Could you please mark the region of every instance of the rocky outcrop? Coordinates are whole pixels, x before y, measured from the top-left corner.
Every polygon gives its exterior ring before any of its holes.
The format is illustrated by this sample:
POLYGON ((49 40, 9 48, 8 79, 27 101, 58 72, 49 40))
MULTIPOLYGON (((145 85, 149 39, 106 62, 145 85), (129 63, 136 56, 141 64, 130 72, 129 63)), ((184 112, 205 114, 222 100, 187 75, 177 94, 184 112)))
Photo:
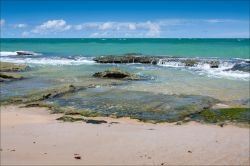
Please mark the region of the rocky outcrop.
POLYGON ((13 73, 2 73, 4 72, 0 73, 0 82, 8 81, 19 80, 23 79, 24 77, 22 75, 13 73))
POLYGON ((6 62, 0 62, 0 72, 15 72, 24 71, 28 69, 28 66, 26 65, 12 63, 6 62))
POLYGON ((35 54, 33 52, 21 51, 16 51, 18 57, 19 56, 30 56, 35 54))
POLYGON ((151 64, 157 64, 159 61, 159 57, 142 56, 132 55, 126 55, 124 56, 103 56, 95 58, 94 61, 96 61, 98 63, 134 63, 151 64))
POLYGON ((212 61, 208 64, 210 64, 210 68, 219 68, 219 63, 220 65, 219 61, 212 61))
POLYGON ((184 66, 191 67, 196 66, 197 65, 199 61, 197 60, 192 59, 188 59, 186 60, 182 60, 180 61, 186 65, 184 66))
POLYGON ((119 56, 105 56, 97 57, 93 60, 96 61, 98 63, 132 63, 151 64, 155 65, 158 64, 163 64, 167 62, 178 62, 184 64, 184 66, 189 67, 194 67, 198 65, 200 63, 206 63, 210 65, 210 68, 218 68, 220 63, 219 61, 211 60, 213 61, 206 60, 202 60, 193 58, 189 58, 171 57, 151 56, 143 56, 136 54, 125 54, 127 55, 119 56))
POLYGON ((230 70, 234 71, 238 70, 236 71, 250 72, 250 63, 239 63, 241 64, 237 64, 233 66, 230 70))
POLYGON ((0 82, 1 82, 9 81, 20 80, 24 78, 22 75, 14 73, 12 72, 18 72, 27 70, 28 66, 24 65, 17 64, 5 62, 0 62, 0 82))
POLYGON ((113 68, 113 69, 109 69, 103 72, 98 72, 93 75, 94 77, 103 78, 119 79, 132 80, 139 80, 142 78, 134 74, 129 73, 125 71, 119 70, 121 69, 113 68))

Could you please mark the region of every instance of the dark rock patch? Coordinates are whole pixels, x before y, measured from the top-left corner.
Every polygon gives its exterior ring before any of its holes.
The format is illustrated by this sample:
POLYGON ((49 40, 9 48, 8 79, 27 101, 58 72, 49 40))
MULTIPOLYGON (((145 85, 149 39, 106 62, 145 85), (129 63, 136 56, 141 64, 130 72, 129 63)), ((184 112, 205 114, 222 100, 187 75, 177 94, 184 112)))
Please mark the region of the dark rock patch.
POLYGON ((119 70, 121 69, 113 68, 113 69, 109 69, 103 72, 98 72, 93 75, 95 77, 104 78, 119 79, 134 80, 139 80, 142 78, 134 74, 129 73, 125 71, 119 70))
POLYGON ((9 73, 1 72, 0 75, 0 82, 11 81, 24 79, 24 77, 22 75, 13 73, 9 73))
POLYGON ((17 51, 16 54, 17 52, 17 56, 27 56, 34 55, 34 53, 33 52, 21 51, 17 51))

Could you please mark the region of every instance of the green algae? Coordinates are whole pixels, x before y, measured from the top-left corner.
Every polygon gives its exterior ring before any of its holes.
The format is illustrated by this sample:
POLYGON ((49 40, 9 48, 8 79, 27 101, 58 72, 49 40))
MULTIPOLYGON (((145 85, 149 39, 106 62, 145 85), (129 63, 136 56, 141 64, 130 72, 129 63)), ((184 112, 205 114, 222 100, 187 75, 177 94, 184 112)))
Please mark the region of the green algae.
POLYGON ((88 110, 83 110, 75 109, 71 109, 73 110, 68 110, 64 112, 66 116, 67 115, 78 115, 86 117, 97 117, 102 115, 100 113, 88 110))
POLYGON ((103 120, 88 119, 85 119, 80 117, 79 119, 79 117, 65 116, 65 115, 56 119, 64 122, 74 122, 81 121, 86 123, 95 124, 100 124, 107 123, 107 121, 103 120))
POLYGON ((68 116, 62 116, 62 117, 55 119, 58 120, 65 122, 73 122, 80 121, 84 121, 84 119, 83 118, 79 118, 68 116))
POLYGON ((246 123, 250 124, 250 108, 226 108, 222 109, 210 109, 202 111, 201 113, 197 115, 196 119, 206 122, 210 123, 214 123, 227 122, 227 121, 231 122, 242 123, 246 123))
POLYGON ((112 69, 108 69, 102 72, 98 72, 93 75, 93 77, 104 78, 118 79, 131 80, 141 80, 142 78, 134 74, 132 74, 128 72, 122 70, 118 68, 110 68, 112 69))
POLYGON ((27 95, 21 96, 15 96, 2 102, 2 104, 23 104, 35 102, 42 101, 49 99, 60 97, 61 97, 67 94, 71 94, 80 90, 86 89, 86 87, 82 87, 82 86, 77 87, 73 85, 67 85, 69 86, 64 86, 57 88, 48 89, 32 93, 27 95))
POLYGON ((12 63, 6 62, 0 62, 0 72, 11 72, 24 71, 28 69, 28 66, 27 65, 19 64, 12 63))

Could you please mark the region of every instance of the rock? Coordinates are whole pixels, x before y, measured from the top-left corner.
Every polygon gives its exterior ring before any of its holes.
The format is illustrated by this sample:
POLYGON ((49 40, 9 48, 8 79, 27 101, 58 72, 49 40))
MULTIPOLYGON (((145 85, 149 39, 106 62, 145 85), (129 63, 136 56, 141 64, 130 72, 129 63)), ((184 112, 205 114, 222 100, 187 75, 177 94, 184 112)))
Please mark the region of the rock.
POLYGON ((130 55, 118 56, 103 56, 95 58, 94 61, 96 61, 98 63, 135 63, 152 64, 157 64, 159 60, 159 58, 158 57, 142 56, 133 55, 129 54, 130 55))
POLYGON ((28 69, 28 66, 26 65, 12 63, 6 62, 0 62, 0 72, 11 72, 24 71, 28 69))
POLYGON ((172 95, 160 94, 148 92, 135 91, 131 91, 116 89, 111 88, 104 91, 87 93, 84 91, 79 92, 70 98, 65 99, 63 98, 57 98, 52 101, 59 103, 64 103, 64 105, 73 106, 79 108, 88 108, 94 112, 98 112, 100 116, 108 116, 117 118, 122 117, 129 117, 133 119, 137 119, 144 122, 156 123, 161 122, 172 122, 183 121, 187 117, 200 112, 205 107, 209 108, 219 102, 219 101, 210 97, 194 95, 172 95), (84 98, 79 96, 84 95, 84 98))
POLYGON ((62 116, 62 117, 55 119, 58 120, 65 122, 73 122, 80 121, 84 121, 84 119, 82 118, 78 118, 67 116, 62 116))
POLYGON ((19 80, 23 79, 24 77, 22 75, 11 73, 0 73, 0 82, 8 81, 19 80))
POLYGON ((103 120, 99 120, 89 119, 84 121, 87 123, 96 124, 108 123, 106 122, 108 121, 103 120))
POLYGON ((33 52, 23 51, 16 51, 18 57, 19 56, 24 56, 29 55, 27 56, 34 55, 34 53, 33 52))
POLYGON ((230 70, 234 71, 238 70, 236 71, 250 72, 250 63, 241 63, 239 64, 235 64, 230 70))
POLYGON ((217 61, 211 61, 210 64, 210 68, 218 68, 219 66, 219 62, 217 61))
POLYGON ((81 90, 86 89, 86 87, 84 86, 76 86, 71 85, 67 86, 64 86, 57 88, 48 89, 40 91, 37 91, 37 92, 22 96, 16 96, 5 101, 6 105, 7 103, 9 104, 14 103, 16 104, 21 103, 25 104, 24 103, 30 104, 28 103, 43 101, 60 97, 65 96, 65 95, 74 93, 81 90))
POLYGON ((186 65, 184 66, 192 67, 198 64, 199 61, 197 60, 192 59, 189 59, 185 60, 180 61, 186 65))
POLYGON ((98 72, 93 75, 94 77, 105 78, 119 79, 134 80, 138 80, 142 79, 138 76, 133 74, 131 74, 125 71, 119 70, 121 69, 114 68, 113 69, 109 69, 103 72, 98 72))

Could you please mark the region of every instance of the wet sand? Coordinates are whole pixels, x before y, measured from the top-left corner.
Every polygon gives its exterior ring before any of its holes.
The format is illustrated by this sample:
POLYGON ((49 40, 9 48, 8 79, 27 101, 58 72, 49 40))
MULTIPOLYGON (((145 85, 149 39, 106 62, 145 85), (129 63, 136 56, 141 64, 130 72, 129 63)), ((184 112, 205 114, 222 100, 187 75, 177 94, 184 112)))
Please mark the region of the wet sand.
POLYGON ((162 124, 149 124, 139 122, 125 118, 120 119, 102 118, 94 118, 97 119, 103 119, 109 122, 118 122, 120 123, 92 124, 87 124, 83 122, 77 122, 71 123, 54 120, 62 115, 58 114, 50 114, 46 108, 20 108, 16 106, 1 106, 1 165, 51 165, 55 164, 60 165, 133 165, 249 165, 249 128, 242 128, 230 125, 222 127, 211 125, 200 124, 193 122, 182 125, 178 125, 166 123, 162 124))

